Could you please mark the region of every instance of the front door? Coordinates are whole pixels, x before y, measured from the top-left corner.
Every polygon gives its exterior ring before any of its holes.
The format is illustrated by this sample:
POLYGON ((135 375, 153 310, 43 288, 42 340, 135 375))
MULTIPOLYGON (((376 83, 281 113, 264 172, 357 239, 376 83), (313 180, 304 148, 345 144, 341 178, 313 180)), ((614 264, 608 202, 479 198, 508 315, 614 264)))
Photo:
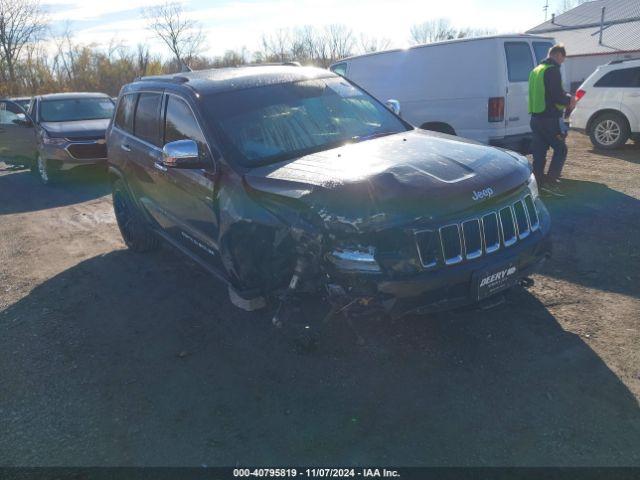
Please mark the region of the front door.
POLYGON ((631 132, 636 133, 640 132, 640 67, 634 67, 629 69, 624 77, 622 101, 622 105, 626 107, 625 112, 629 118, 631 132))
POLYGON ((524 134, 530 132, 530 120, 528 112, 528 83, 529 75, 534 66, 533 57, 529 43, 524 41, 509 41, 504 44, 507 72, 507 86, 505 98, 505 136, 524 134))
POLYGON ((36 150, 35 129, 33 125, 22 108, 13 102, 9 101, 0 101, 0 157, 13 163, 23 161, 31 161, 35 158, 36 150))
POLYGON ((217 242, 218 226, 215 205, 215 165, 201 128, 191 108, 185 100, 173 94, 166 94, 163 103, 163 145, 174 141, 188 139, 193 140, 198 144, 203 168, 164 168, 161 163, 155 166, 157 170, 154 197, 158 212, 164 217, 161 221, 174 240, 195 254, 207 263, 216 264, 218 247, 217 242))

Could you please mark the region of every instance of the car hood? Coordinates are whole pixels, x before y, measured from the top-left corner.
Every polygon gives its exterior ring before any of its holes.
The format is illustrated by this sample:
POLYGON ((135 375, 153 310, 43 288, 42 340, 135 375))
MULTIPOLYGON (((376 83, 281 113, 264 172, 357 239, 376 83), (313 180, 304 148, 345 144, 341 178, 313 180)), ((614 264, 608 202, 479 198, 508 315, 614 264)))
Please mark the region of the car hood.
POLYGON ((417 218, 436 219, 475 208, 485 202, 523 187, 530 177, 530 168, 524 159, 518 159, 505 151, 452 136, 417 130, 413 130, 311 154, 294 160, 256 168, 245 174, 245 182, 254 191, 301 201, 327 220, 340 220, 357 228, 372 224, 381 224, 404 222, 417 218))
POLYGON ((85 120, 62 122, 43 122, 39 125, 52 137, 79 138, 104 137, 110 120, 108 119, 99 119, 97 120, 85 120))

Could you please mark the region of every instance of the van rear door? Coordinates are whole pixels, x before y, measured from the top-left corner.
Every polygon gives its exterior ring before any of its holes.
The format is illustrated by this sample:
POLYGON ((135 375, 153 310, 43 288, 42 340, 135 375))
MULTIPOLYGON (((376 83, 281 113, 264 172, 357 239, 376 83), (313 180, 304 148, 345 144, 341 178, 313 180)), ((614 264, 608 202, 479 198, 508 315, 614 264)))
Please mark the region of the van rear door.
POLYGON ((529 75, 534 66, 534 62, 532 52, 530 45, 527 41, 505 41, 504 48, 507 71, 507 85, 505 103, 505 136, 524 134, 530 132, 530 120, 528 112, 528 81, 529 75))

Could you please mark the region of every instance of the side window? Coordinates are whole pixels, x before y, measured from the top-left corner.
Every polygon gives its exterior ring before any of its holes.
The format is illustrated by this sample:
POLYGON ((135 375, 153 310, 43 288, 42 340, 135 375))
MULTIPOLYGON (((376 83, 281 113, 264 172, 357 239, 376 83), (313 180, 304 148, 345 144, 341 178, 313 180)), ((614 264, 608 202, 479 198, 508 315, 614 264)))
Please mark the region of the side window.
POLYGON ((137 94, 127 94, 122 97, 118 105, 114 123, 119 128, 130 133, 133 133, 133 117, 137 94))
POLYGON ((8 125, 15 124, 21 120, 25 120, 26 118, 24 111, 17 105, 11 102, 0 102, 0 125, 8 125))
POLYGON ((596 87, 608 87, 627 88, 640 87, 640 67, 634 68, 626 68, 612 71, 606 74, 593 85, 596 87))
POLYGON ((528 43, 524 42, 505 42, 505 49, 508 73, 509 82, 524 82, 528 81, 529 75, 534 66, 530 48, 528 43))
POLYGON ((162 95, 159 93, 140 93, 135 112, 134 127, 134 135, 139 138, 154 145, 160 146, 160 107, 162 95))
POLYGON ((534 52, 536 59, 536 63, 539 64, 547 57, 549 49, 552 48, 552 44, 549 42, 532 42, 534 52))
POLYGON ((182 100, 172 95, 167 95, 166 116, 164 138, 164 144, 179 140, 190 139, 198 143, 201 156, 206 155, 207 150, 206 145, 206 141, 194 116, 189 106, 182 100))
POLYGON ((346 75, 347 65, 346 63, 341 63, 334 65, 331 69, 333 72, 339 75, 344 77, 346 75))

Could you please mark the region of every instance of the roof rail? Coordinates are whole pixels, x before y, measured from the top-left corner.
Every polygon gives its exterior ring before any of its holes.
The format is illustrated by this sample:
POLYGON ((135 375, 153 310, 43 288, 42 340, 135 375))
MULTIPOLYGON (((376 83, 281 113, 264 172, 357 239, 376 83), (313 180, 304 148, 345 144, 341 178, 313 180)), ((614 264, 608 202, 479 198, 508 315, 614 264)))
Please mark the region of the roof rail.
POLYGON ((608 64, 609 65, 619 64, 630 61, 635 61, 640 60, 640 56, 639 58, 620 59, 610 61, 608 64))
POLYGON ((171 77, 167 76, 148 76, 136 77, 135 81, 147 80, 148 81, 157 81, 175 83, 181 84, 190 81, 186 76, 176 75, 171 77))
POLYGON ((235 65, 236 68, 249 67, 273 66, 295 66, 299 67, 303 66, 299 63, 301 62, 293 61, 289 61, 285 62, 279 62, 257 63, 251 63, 239 65, 235 65))

